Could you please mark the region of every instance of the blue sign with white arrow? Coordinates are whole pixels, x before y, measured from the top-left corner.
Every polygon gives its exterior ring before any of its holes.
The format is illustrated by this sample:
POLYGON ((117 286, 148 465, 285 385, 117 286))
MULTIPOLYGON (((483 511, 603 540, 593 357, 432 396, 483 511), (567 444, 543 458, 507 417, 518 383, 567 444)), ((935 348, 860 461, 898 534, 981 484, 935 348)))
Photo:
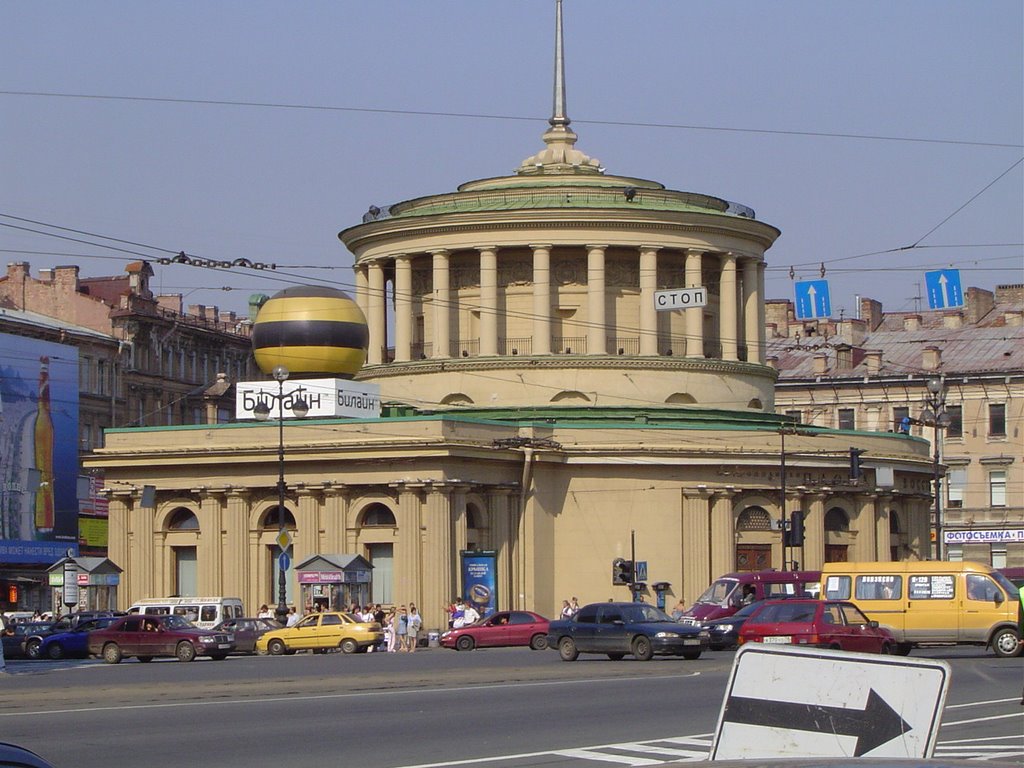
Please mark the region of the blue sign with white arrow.
POLYGON ((796 318, 801 320, 808 319, 827 318, 831 316, 831 307, 828 280, 813 280, 795 282, 796 318))
POLYGON ((284 552, 281 552, 278 557, 278 567, 280 571, 288 571, 290 567, 290 558, 288 554, 284 552))
POLYGON ((959 270, 955 268, 925 272, 929 309, 943 309, 963 306, 963 294, 959 270))

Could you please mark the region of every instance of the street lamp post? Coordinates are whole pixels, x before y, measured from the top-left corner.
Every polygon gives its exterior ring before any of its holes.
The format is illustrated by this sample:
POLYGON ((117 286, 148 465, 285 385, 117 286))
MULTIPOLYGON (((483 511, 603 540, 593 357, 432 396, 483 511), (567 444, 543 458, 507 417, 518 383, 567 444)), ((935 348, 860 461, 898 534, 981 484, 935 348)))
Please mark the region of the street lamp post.
POLYGON ((927 381, 927 391, 926 406, 920 417, 920 422, 933 426, 933 469, 934 501, 935 505, 933 526, 935 534, 934 555, 936 560, 941 560, 943 556, 942 541, 942 531, 943 525, 942 514, 940 461, 940 431, 949 425, 951 418, 945 408, 946 398, 946 389, 944 379, 939 376, 932 376, 927 381))
MULTIPOLYGON (((280 551, 278 559, 278 601, 275 611, 276 618, 281 625, 286 624, 288 614, 287 597, 286 567, 282 567, 285 559, 288 537, 285 527, 285 495, 286 489, 284 456, 284 410, 286 402, 286 396, 284 392, 284 383, 289 377, 288 368, 278 364, 271 373, 278 384, 278 393, 270 396, 276 399, 278 415, 279 438, 278 451, 278 504, 277 511, 279 532, 277 538, 280 551)), ((289 393, 290 407, 296 417, 303 418, 308 412, 308 404, 301 396, 293 398, 289 393)), ((264 394, 252 412, 258 420, 265 421, 270 417, 271 409, 264 394)))

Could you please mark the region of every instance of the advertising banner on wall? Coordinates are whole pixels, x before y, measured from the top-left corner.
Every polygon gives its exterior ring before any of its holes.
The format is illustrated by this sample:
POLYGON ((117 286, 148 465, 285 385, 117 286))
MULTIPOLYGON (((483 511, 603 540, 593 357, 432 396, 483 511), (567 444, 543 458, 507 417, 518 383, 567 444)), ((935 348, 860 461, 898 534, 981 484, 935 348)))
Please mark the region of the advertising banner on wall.
POLYGON ((492 551, 461 551, 461 569, 464 601, 473 605, 483 618, 497 610, 498 597, 496 583, 496 553, 492 551))
POLYGON ((78 352, 76 347, 0 333, 0 563, 53 563, 66 555, 69 549, 77 554, 79 509, 77 492, 78 468, 78 352))

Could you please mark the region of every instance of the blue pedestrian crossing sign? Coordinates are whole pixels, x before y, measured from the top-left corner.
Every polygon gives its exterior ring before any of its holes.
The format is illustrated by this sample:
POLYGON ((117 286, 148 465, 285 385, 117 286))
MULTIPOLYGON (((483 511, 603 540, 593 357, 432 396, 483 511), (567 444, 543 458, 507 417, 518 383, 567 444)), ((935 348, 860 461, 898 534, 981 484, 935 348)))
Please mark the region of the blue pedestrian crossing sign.
POLYGON ((278 557, 278 567, 280 571, 285 571, 289 570, 290 566, 290 559, 289 555, 285 552, 281 552, 278 557))
POLYGON ((796 318, 802 320, 808 319, 827 318, 831 316, 831 307, 828 280, 812 280, 795 282, 796 318))
POLYGON ((929 309, 943 309, 963 306, 963 295, 959 269, 946 269, 925 272, 929 309))

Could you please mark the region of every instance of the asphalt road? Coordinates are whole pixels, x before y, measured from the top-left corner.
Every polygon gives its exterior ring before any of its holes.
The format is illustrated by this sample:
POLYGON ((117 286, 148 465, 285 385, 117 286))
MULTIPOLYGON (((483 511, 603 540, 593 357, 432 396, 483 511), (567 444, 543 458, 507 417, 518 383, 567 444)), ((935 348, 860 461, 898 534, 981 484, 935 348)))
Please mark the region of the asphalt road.
MULTIPOLYGON (((0 678, 0 739, 32 748, 61 768, 88 768, 142 764, 149 768, 168 768, 200 763, 231 768, 292 765, 392 768, 429 765, 546 766, 654 765, 702 759, 707 755, 733 661, 733 653, 708 653, 696 661, 657 657, 649 663, 585 657, 574 663, 562 663, 555 652, 501 649, 462 653, 430 648, 413 654, 322 655, 300 654, 288 657, 233 657, 223 662, 127 661, 115 666, 96 661, 8 662, 8 674, 0 678)), ((978 649, 962 648, 915 652, 914 657, 945 658, 954 670, 935 754, 947 757, 980 757, 1024 766, 1024 707, 1020 706, 1024 667, 1020 659, 999 659, 978 649)))

